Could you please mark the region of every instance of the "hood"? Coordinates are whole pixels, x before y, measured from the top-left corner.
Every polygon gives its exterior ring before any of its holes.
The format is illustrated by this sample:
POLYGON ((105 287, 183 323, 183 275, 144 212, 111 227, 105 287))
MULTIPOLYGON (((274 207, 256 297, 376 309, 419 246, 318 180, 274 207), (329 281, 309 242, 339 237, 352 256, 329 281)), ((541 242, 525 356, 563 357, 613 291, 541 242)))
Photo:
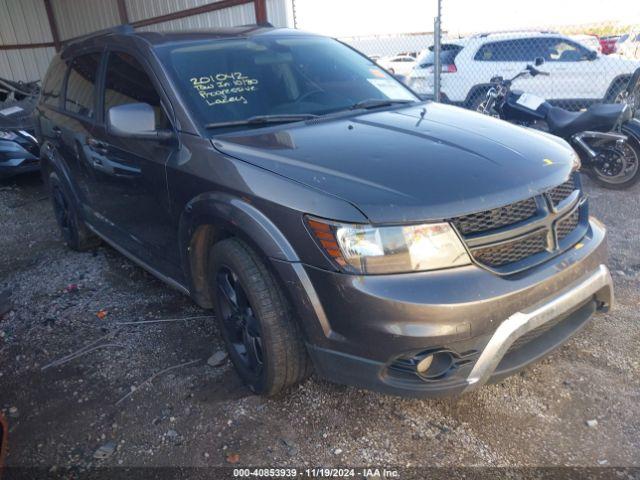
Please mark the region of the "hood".
POLYGON ((571 172, 574 153, 567 143, 559 139, 459 108, 432 103, 388 111, 371 112, 339 119, 322 119, 272 128, 217 136, 212 143, 221 152, 346 200, 361 210, 372 223, 396 223, 443 219, 497 207, 535 195, 566 180, 571 172))

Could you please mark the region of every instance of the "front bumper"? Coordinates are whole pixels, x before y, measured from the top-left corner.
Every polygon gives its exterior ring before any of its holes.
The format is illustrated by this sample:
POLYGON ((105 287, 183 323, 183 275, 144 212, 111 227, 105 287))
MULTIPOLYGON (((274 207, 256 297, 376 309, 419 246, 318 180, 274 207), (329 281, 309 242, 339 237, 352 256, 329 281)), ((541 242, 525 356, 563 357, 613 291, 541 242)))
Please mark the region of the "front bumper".
POLYGON ((501 323, 492 336, 477 360, 466 380, 466 391, 487 383, 511 346, 518 338, 567 313, 572 312, 580 305, 588 305, 590 301, 594 301, 597 309, 610 308, 613 302, 613 282, 608 268, 604 265, 600 265, 597 269, 568 286, 559 293, 541 304, 515 313, 501 323))
POLYGON ((301 318, 308 342, 308 349, 318 373, 334 381, 389 393, 410 396, 434 396, 460 393, 511 374, 547 354, 584 326, 595 311, 609 307, 614 299, 611 278, 605 265, 606 257, 605 228, 592 218, 586 236, 574 247, 549 261, 518 274, 500 276, 475 266, 415 274, 359 277, 278 262, 274 264, 285 282, 294 289, 291 298, 301 318), (421 352, 448 352, 454 360, 452 368, 441 377, 428 379, 395 368, 399 360, 421 352), (522 345, 512 345, 525 334, 537 336, 522 345))
POLYGON ((23 173, 37 171, 39 168, 39 159, 17 142, 5 140, 0 140, 0 179, 8 178, 23 173))

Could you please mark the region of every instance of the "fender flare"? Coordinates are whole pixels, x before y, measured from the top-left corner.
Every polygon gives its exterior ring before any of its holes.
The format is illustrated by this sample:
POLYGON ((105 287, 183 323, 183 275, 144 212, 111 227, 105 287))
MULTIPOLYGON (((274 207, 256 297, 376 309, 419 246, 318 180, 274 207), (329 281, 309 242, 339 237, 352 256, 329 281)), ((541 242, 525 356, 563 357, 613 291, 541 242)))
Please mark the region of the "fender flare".
POLYGON ((208 291, 206 266, 208 262, 208 254, 211 243, 229 236, 236 236, 255 248, 257 252, 267 258, 289 262, 300 262, 299 258, 291 245, 284 235, 269 218, 247 200, 224 193, 211 192, 199 195, 187 203, 179 219, 179 246, 182 267, 189 284, 189 290, 195 302, 206 308, 212 307, 212 300, 208 291))
POLYGON ((640 145, 640 120, 635 118, 622 125, 621 130, 623 134, 633 137, 640 145))
POLYGON ((62 179, 73 197, 75 202, 80 202, 80 197, 75 187, 75 183, 71 181, 72 176, 65 162, 56 155, 56 150, 50 142, 45 142, 41 145, 40 152, 40 156, 41 174, 44 182, 48 189, 48 178, 51 171, 55 171, 62 179))

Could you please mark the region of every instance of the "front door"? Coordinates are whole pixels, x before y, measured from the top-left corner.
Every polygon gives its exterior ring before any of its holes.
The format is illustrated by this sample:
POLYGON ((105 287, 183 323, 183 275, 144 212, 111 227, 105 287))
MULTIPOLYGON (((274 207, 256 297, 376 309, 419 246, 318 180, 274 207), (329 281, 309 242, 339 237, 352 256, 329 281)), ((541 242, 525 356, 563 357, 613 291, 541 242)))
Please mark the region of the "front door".
POLYGON ((165 275, 173 276, 180 270, 175 228, 172 224, 166 177, 166 163, 177 153, 178 145, 176 138, 167 141, 134 139, 115 136, 108 133, 106 126, 106 117, 109 109, 119 105, 134 103, 147 103, 156 110, 156 129, 172 129, 167 112, 167 102, 162 100, 151 70, 144 66, 144 61, 127 52, 111 50, 108 54, 101 97, 103 104, 101 121, 96 126, 88 143, 94 154, 94 189, 98 198, 94 206, 104 234, 113 239, 118 245, 141 260, 155 266, 165 275))

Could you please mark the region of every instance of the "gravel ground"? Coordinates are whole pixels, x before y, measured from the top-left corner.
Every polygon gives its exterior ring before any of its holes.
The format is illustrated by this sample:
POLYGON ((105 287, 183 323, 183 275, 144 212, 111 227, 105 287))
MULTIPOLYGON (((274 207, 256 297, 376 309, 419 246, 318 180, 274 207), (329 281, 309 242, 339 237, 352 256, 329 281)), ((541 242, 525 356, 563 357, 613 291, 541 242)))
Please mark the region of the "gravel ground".
POLYGON ((401 399, 334 384, 314 377, 279 398, 265 399, 251 395, 242 385, 228 361, 214 368, 206 360, 223 346, 210 317, 186 297, 170 289, 107 246, 90 253, 75 253, 62 244, 44 188, 36 175, 0 183, 0 291, 11 289, 14 308, 0 320, 0 407, 11 425, 7 465, 82 470, 97 466, 311 466, 368 465, 383 466, 640 466, 640 310, 640 233, 639 188, 625 192, 606 191, 585 180, 593 211, 609 227, 610 263, 617 290, 617 306, 609 314, 599 315, 589 326, 551 356, 506 381, 454 399, 436 400, 401 399), (109 345, 56 367, 43 367, 105 336, 98 345, 109 345), (190 318, 184 321, 129 326, 117 323, 168 318, 190 318), (194 361, 144 382, 148 378, 166 368, 194 361))

